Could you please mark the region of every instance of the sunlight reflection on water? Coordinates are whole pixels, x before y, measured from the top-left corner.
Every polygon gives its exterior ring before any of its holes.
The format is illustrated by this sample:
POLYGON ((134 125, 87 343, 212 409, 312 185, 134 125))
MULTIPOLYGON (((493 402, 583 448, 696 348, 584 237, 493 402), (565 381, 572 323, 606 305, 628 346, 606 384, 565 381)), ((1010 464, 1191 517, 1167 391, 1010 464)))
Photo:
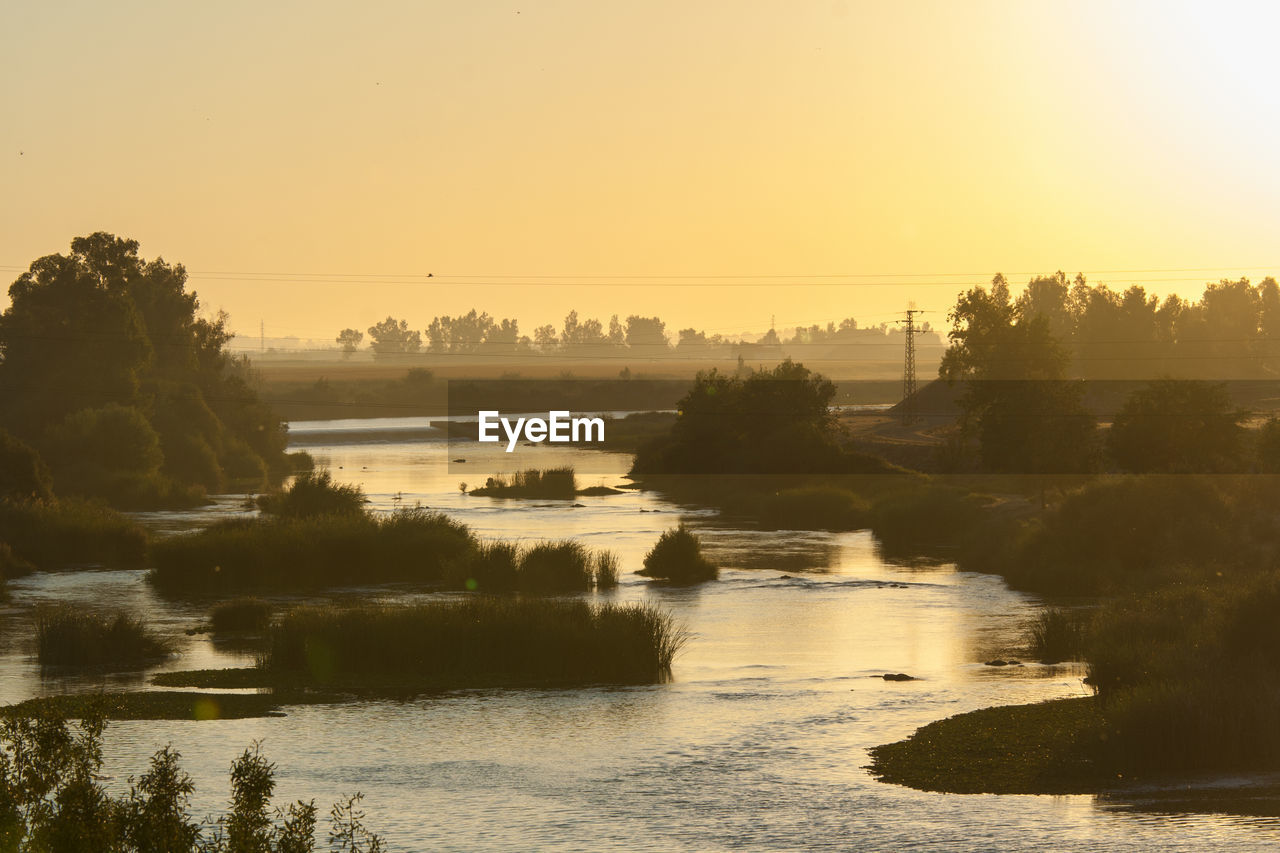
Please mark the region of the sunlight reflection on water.
MULTIPOLYGON (((646 493, 537 503, 463 496, 443 440, 322 445, 312 424, 309 450, 342 481, 360 482, 377 510, 418 503, 456 515, 485 536, 526 539, 572 536, 621 554, 623 585, 604 599, 656 601, 670 608, 693 636, 667 684, 623 688, 459 691, 408 701, 289 708, 285 718, 207 722, 123 722, 111 724, 106 750, 112 786, 123 788, 154 750, 172 742, 198 784, 194 807, 199 815, 225 806, 229 762, 256 738, 279 767, 277 802, 314 797, 323 805, 354 789, 365 792, 369 823, 400 850, 729 850, 965 849, 1236 850, 1270 846, 1280 840, 1272 819, 1199 814, 1161 815, 1090 797, 947 796, 876 783, 865 771, 868 747, 901 738, 931 720, 982 707, 1082 694, 1081 673, 1074 667, 985 667, 982 660, 1021 655, 1022 630, 1037 608, 1034 598, 1008 590, 999 579, 945 568, 911 569, 883 562, 868 532, 827 533, 725 529, 705 510, 683 510, 646 493), (632 575, 661 530, 683 520, 703 527, 707 551, 726 568, 720 581, 691 589, 663 589, 632 575), (910 672, 918 682, 885 682, 884 672, 910 672)), ((46 600, 143 613, 181 648, 167 669, 249 665, 251 659, 184 632, 202 621, 204 606, 163 601, 148 588, 140 571, 35 575, 13 582, 0 642, 0 696, 6 703, 41 693, 145 687, 140 675, 43 679, 30 659, 30 607, 46 600)), ((618 483, 631 461, 627 455, 544 448, 511 457, 475 446, 466 456, 472 482, 523 466, 575 465, 581 485, 618 483)), ((238 496, 199 511, 143 514, 144 523, 171 534, 244 509, 238 496)), ((389 599, 422 597, 383 588, 370 593, 389 599)))

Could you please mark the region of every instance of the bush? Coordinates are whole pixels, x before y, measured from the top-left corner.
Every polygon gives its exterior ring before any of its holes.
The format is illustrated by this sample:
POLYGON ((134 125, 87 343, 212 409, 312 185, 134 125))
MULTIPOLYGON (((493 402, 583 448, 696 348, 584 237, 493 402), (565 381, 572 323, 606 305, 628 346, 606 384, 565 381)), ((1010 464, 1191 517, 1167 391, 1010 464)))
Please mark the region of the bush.
POLYGON ((851 530, 866 526, 869 519, 869 506, 867 502, 849 490, 833 486, 819 485, 785 489, 762 498, 757 512, 761 523, 768 527, 784 529, 804 529, 851 530))
POLYGON ((272 677, 309 683, 357 686, 407 684, 419 686, 459 687, 498 684, 515 685, 605 683, 647 683, 663 679, 685 636, 666 613, 647 605, 590 605, 581 601, 484 597, 407 606, 303 607, 286 614, 273 629, 262 666, 272 677))
POLYGON ((364 516, 366 499, 359 486, 334 483, 330 471, 300 473, 287 489, 259 496, 257 503, 262 512, 288 519, 313 518, 323 516, 364 516))
MULTIPOLYGON (((203 821, 214 830, 207 836, 188 811, 195 784, 179 765, 180 753, 167 746, 152 757, 150 767, 123 796, 114 797, 102 786, 102 736, 106 726, 100 717, 82 721, 77 732, 61 718, 49 715, 21 717, 11 715, 0 721, 0 767, 13 768, 0 791, 0 843, 6 851, 137 851, 141 853, 305 853, 315 850, 316 810, 313 803, 298 801, 281 810, 271 807, 275 767, 262 755, 259 745, 247 750, 231 765, 231 812, 203 821)), ((331 810, 330 851, 384 851, 381 839, 363 827, 358 794, 339 801, 331 810)))
POLYGON ((241 633, 253 633, 265 631, 269 626, 274 607, 269 602, 253 597, 242 597, 215 604, 210 611, 210 625, 215 634, 241 633))
POLYGON ((875 535, 886 548, 893 551, 962 544, 983 518, 983 499, 957 487, 929 484, 923 486, 890 493, 877 500, 871 509, 871 527, 875 535))
POLYGON ((48 430, 43 445, 53 468, 58 493, 103 498, 118 506, 130 508, 145 508, 180 503, 188 493, 187 487, 179 487, 160 472, 164 459, 158 434, 139 409, 114 404, 75 412, 48 430))
POLYGON ((1108 449, 1115 462, 1124 470, 1137 473, 1238 473, 1244 470, 1244 429, 1241 424, 1248 414, 1234 407, 1226 385, 1190 380, 1163 379, 1154 381, 1134 392, 1115 415, 1107 440, 1108 449))
POLYGON ((717 578, 719 569, 702 555, 699 538, 682 524, 677 528, 665 531, 654 546, 645 556, 643 569, 637 574, 676 583, 696 583, 717 578))
POLYGON ((0 429, 0 500, 51 500, 53 495, 51 474, 40 455, 33 449, 4 430, 0 429))
POLYGON ((1097 481, 1063 500, 1030 535, 1008 574, 1013 583, 1046 592, 1092 595, 1108 589, 1128 589, 1150 584, 1151 577, 1179 565, 1214 562, 1237 552, 1246 537, 1232 524, 1233 508, 1224 493, 1207 479, 1190 476, 1121 477, 1097 481))
POLYGON ((0 541, 7 542, 15 557, 45 570, 94 565, 123 568, 140 566, 144 562, 148 538, 143 528, 126 516, 98 504, 66 499, 55 501, 24 501, 0 500, 0 541))
POLYGON ((39 610, 36 615, 37 658, 41 666, 85 666, 130 667, 142 665, 164 657, 171 651, 167 644, 153 635, 135 618, 123 612, 108 616, 82 612, 66 606, 39 610))

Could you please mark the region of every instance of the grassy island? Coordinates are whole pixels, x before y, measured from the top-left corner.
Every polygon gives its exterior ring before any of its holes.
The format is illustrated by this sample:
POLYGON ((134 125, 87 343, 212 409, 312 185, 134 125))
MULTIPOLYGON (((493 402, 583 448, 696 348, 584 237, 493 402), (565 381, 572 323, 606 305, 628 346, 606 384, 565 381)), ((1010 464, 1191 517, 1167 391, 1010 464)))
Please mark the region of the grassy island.
POLYGON ((222 688, 271 688, 282 691, 315 688, 377 694, 492 686, 564 686, 603 683, 649 683, 665 679, 673 658, 685 641, 685 635, 666 612, 648 605, 591 605, 581 601, 480 597, 407 606, 358 605, 302 607, 287 613, 272 627, 258 668, 167 673, 156 676, 156 684, 177 687, 222 688))

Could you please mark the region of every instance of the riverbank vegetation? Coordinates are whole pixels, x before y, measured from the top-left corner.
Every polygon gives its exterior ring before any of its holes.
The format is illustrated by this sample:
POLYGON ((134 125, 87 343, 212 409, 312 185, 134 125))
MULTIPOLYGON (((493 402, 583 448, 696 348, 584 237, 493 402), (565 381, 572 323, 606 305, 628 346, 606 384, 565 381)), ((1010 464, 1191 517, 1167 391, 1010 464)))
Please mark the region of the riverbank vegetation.
POLYGON ((262 497, 263 516, 222 520, 194 533, 153 541, 151 582, 163 593, 177 595, 279 591, 393 582, 407 582, 480 592, 566 592, 617 586, 617 555, 587 548, 573 541, 543 542, 522 546, 500 542, 482 542, 461 522, 423 508, 405 508, 385 514, 371 513, 359 488, 335 483, 327 471, 298 476, 289 488, 262 497))
POLYGON ((139 243, 100 232, 73 240, 69 254, 40 257, 9 287, 10 305, 0 317, 0 426, 37 451, 51 475, 52 488, 59 496, 100 498, 125 509, 186 506, 203 501, 203 495, 231 488, 256 489, 291 472, 296 463, 285 454, 286 434, 282 422, 258 397, 248 362, 228 353, 227 317, 202 318, 196 294, 188 291, 184 267, 138 256, 139 243))
POLYGON ((103 505, 74 499, 22 499, 0 498, 0 542, 8 546, 14 558, 34 569, 51 570, 97 566, 116 568, 132 568, 144 565, 147 549, 147 536, 143 528, 130 518, 103 505))
MULTIPOLYGON (((259 744, 245 750, 230 766, 231 808, 227 813, 198 822, 189 811, 195 783, 180 767, 180 753, 168 746, 153 755, 148 770, 130 783, 128 794, 111 794, 104 785, 102 736, 106 725, 100 715, 84 720, 77 726, 47 712, 25 717, 6 712, 0 724, 0 765, 7 769, 0 791, 0 837, 6 851, 165 851, 169 853, 305 853, 316 850, 317 817, 315 803, 299 800, 282 809, 272 806, 276 766, 262 754, 259 744)), ((329 839, 323 851, 383 851, 383 841, 364 827, 359 794, 341 799, 331 809, 329 839)))

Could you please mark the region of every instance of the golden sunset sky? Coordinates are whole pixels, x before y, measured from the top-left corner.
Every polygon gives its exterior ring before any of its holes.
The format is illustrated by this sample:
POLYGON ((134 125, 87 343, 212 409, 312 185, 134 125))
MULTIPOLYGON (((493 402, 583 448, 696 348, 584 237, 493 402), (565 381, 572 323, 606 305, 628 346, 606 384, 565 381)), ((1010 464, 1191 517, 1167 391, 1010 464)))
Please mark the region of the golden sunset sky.
POLYGON ((1208 278, 1280 272, 1280 7, 1270 3, 982 2, 612 2, 128 2, 10 2, 0 10, 0 275, 7 283, 41 254, 65 251, 72 237, 103 229, 142 241, 142 254, 185 263, 207 309, 225 308, 241 332, 320 338, 394 314, 423 329, 434 315, 477 309, 519 318, 526 333, 574 308, 589 316, 660 314, 672 330, 689 325, 729 333, 854 317, 876 324, 915 301, 939 325, 958 290, 1004 270, 1018 284, 1035 272, 1084 271, 1093 279, 1197 296, 1208 278))

